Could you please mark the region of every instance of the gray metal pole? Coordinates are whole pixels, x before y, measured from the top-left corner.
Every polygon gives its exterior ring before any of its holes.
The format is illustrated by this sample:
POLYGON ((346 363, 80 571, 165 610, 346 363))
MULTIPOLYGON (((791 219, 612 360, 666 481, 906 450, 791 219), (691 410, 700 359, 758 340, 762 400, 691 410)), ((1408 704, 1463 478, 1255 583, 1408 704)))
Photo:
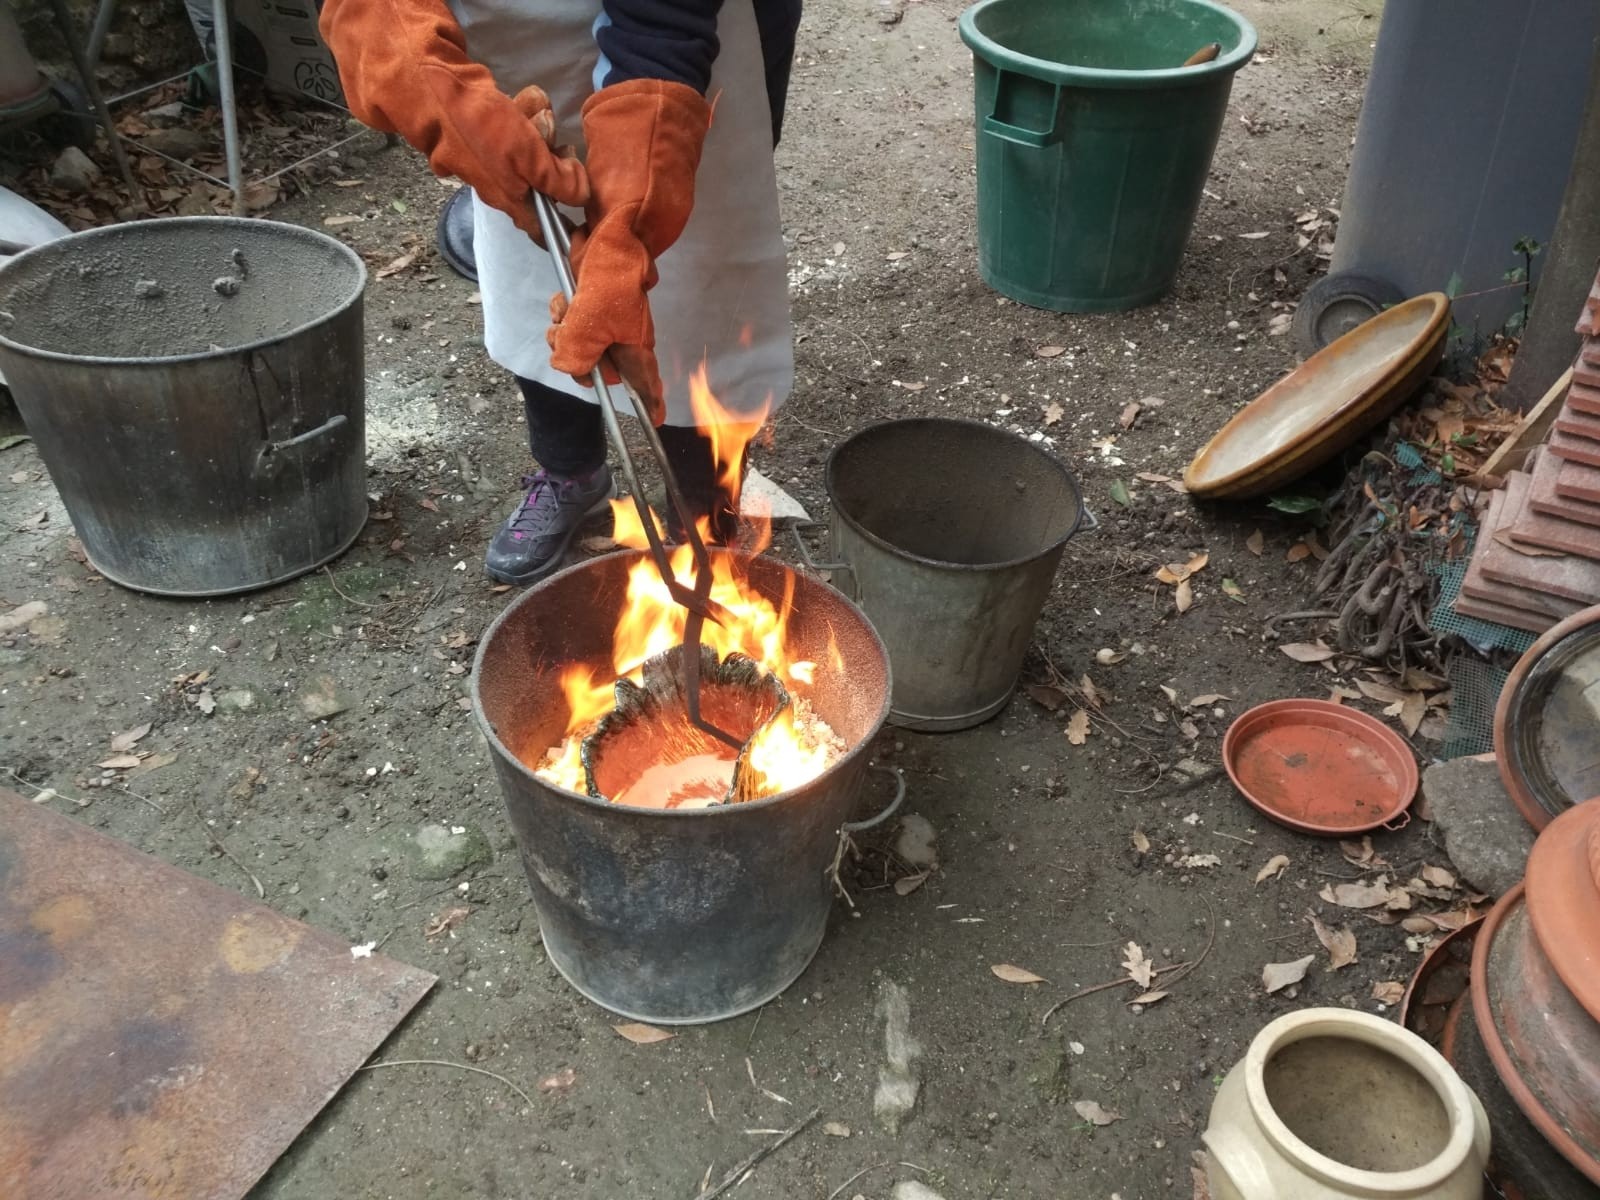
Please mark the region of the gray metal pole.
POLYGON ((214 26, 213 30, 229 183, 233 197, 233 213, 237 216, 247 216, 245 211, 231 45, 231 22, 228 0, 214 0, 213 11, 214 26))
POLYGON ((144 208, 142 192, 133 174, 112 116, 99 87, 92 67, 74 33, 71 16, 65 0, 51 0, 53 12, 62 37, 66 43, 87 94, 100 120, 119 170, 129 191, 129 203, 140 209, 144 208))

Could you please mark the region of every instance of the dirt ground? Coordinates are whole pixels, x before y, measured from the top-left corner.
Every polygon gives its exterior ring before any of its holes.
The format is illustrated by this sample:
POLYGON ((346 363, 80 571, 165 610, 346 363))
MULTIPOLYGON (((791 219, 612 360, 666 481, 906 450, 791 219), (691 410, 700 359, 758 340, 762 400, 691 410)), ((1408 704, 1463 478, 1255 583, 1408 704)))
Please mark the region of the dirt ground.
MULTIPOLYGON (((1138 473, 1173 475, 1226 415, 1295 362, 1290 338, 1267 331, 1318 270, 1313 249, 1296 250, 1294 215, 1337 204, 1379 3, 1238 0, 1261 32, 1261 53, 1240 75, 1182 274, 1171 297, 1131 314, 1073 318, 1001 301, 976 276, 970 57, 956 36, 957 0, 912 0, 892 27, 879 6, 814 0, 805 20, 780 162, 799 359, 799 385, 753 462, 821 515, 821 462, 838 440, 875 419, 925 413, 962 414, 1045 435, 1080 475, 1103 530, 1073 540, 1038 631, 1029 679, 1089 677, 1109 697, 1081 747, 1063 735, 1066 719, 1021 694, 996 721, 962 735, 883 734, 875 753, 908 773, 909 811, 937 830, 938 870, 906 896, 859 869, 812 967, 760 1013, 635 1047, 611 1030, 615 1018, 574 994, 545 959, 485 746, 464 701, 474 641, 507 600, 480 575, 480 554, 528 466, 514 389, 482 353, 474 290, 432 256, 432 224, 447 193, 409 152, 366 149, 345 167, 362 187, 324 187, 269 214, 319 227, 334 214, 363 218, 332 230, 381 264, 413 242, 427 248, 413 267, 371 284, 367 301, 370 490, 381 515, 330 572, 239 599, 195 604, 133 595, 105 582, 73 557, 66 517, 30 443, 0 454, 0 608, 42 599, 51 618, 0 643, 0 765, 19 789, 174 864, 250 894, 254 875, 274 908, 438 973, 439 983, 379 1054, 470 1063, 519 1084, 533 1106, 491 1078, 445 1068, 410 1067, 356 1076, 256 1188, 255 1197, 688 1197, 816 1105, 821 1120, 763 1163, 734 1195, 881 1200, 903 1179, 955 1198, 1189 1196, 1191 1161, 1217 1084, 1264 1022, 1301 1005, 1375 1010, 1373 983, 1407 978, 1417 960, 1404 932, 1319 900, 1324 884, 1361 877, 1337 846, 1265 823, 1212 768, 1228 721, 1254 702, 1328 693, 1333 674, 1289 661, 1261 633, 1266 616, 1300 607, 1315 562, 1284 560, 1303 529, 1257 505, 1207 508, 1138 473), (890 983, 906 990, 921 1086, 917 1109, 895 1135, 874 1121, 873 1095, 886 1055, 880 999, 890 983), (430 822, 482 832, 488 854, 447 880, 420 879, 412 837, 430 822), (1078 989, 1118 978, 1129 940, 1158 965, 1197 964, 1162 1001, 1130 1008, 1131 988, 1104 989, 1043 1014, 1078 989), (113 733, 151 722, 140 748, 172 761, 96 787, 113 733), (1306 917, 1312 911, 1356 934, 1358 959, 1334 973, 1306 917), (1208 551, 1183 614, 1153 569, 1208 551), (1262 967, 1315 955, 1303 983, 1267 996, 1262 967), (298 700, 332 678, 344 711, 311 721, 298 700), (1179 713, 1161 690, 1223 697, 1179 713), (1025 967, 1045 982, 1004 983, 993 965, 1025 967), (215 711, 178 681, 204 670, 215 711), (1074 1107, 1092 1100, 1121 1118, 1096 1126, 1074 1107), (430 919, 468 907, 456 928, 428 937, 430 919), (1288 869, 1258 884, 1258 870, 1281 853, 1288 869), (1130 401, 1144 406, 1133 429, 1117 422, 1130 401)), ((1418 820, 1372 840, 1401 880, 1445 859, 1418 820)))

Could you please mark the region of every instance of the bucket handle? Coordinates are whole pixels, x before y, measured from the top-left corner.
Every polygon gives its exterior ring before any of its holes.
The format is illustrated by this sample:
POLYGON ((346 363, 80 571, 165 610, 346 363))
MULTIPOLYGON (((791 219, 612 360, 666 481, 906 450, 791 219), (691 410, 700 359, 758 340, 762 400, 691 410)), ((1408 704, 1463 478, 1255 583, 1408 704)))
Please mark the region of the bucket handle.
POLYGON ((1080 518, 1075 533, 1097 533, 1101 527, 1101 523, 1089 507, 1085 504, 1080 506, 1080 518))
POLYGON ((868 769, 892 776, 895 782, 895 795, 888 805, 874 816, 862 821, 844 823, 840 828, 840 833, 847 834, 860 832, 880 825, 893 816, 901 806, 906 796, 906 785, 903 772, 899 769, 869 763, 868 769))
MULTIPOLYGON (((1054 101, 1050 126, 1044 130, 1032 130, 1000 120, 993 111, 982 120, 984 132, 1000 139, 1028 147, 1041 148, 1054 144, 1060 140, 1058 125, 1061 106, 1061 86, 1058 82, 1054 87, 1054 101)), ((996 80, 995 101, 996 108, 1012 74, 1000 69, 996 80)))
POLYGON ((807 568, 817 572, 830 572, 836 576, 840 572, 848 572, 851 585, 847 588, 839 585, 837 589, 854 600, 859 600, 855 574, 851 564, 843 561, 833 562, 817 561, 812 554, 801 533, 827 529, 824 523, 814 522, 797 522, 791 527, 798 554, 807 568))
POLYGON ((341 413, 331 417, 321 425, 290 438, 269 443, 264 450, 264 454, 273 454, 305 443, 325 435, 347 424, 347 416, 341 413))

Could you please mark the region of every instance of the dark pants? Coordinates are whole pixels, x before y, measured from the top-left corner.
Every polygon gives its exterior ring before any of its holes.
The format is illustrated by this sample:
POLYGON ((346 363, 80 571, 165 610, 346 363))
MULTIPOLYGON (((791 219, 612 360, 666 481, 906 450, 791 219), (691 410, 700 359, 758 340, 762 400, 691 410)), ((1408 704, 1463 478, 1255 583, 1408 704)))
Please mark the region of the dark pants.
MULTIPOLYGON (((590 474, 606 462, 608 448, 600 406, 544 384, 516 377, 524 398, 530 449, 538 464, 553 475, 568 478, 590 474)), ((671 465, 688 502, 698 510, 708 509, 716 495, 716 471, 710 441, 692 427, 664 426, 657 429, 671 465)))

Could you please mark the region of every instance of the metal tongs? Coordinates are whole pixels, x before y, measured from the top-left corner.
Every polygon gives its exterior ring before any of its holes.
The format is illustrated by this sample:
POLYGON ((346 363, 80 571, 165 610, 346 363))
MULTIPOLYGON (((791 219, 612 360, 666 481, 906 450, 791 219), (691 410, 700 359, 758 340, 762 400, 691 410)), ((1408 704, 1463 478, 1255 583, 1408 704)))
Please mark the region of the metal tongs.
MULTIPOLYGON (((700 646, 704 620, 726 627, 733 619, 727 609, 710 598, 712 579, 709 556, 670 465, 655 426, 642 399, 629 387, 623 385, 663 478, 667 495, 682 527, 684 540, 692 552, 694 571, 693 588, 686 588, 676 579, 611 400, 611 392, 597 364, 590 381, 598 397, 607 434, 618 455, 657 570, 672 599, 688 612, 681 657, 688 718, 693 726, 738 750, 744 741, 704 719, 700 705, 700 646)), ((576 286, 570 260, 571 246, 568 230, 554 203, 545 194, 534 192, 533 201, 545 245, 553 261, 563 293, 570 303, 576 286)))

